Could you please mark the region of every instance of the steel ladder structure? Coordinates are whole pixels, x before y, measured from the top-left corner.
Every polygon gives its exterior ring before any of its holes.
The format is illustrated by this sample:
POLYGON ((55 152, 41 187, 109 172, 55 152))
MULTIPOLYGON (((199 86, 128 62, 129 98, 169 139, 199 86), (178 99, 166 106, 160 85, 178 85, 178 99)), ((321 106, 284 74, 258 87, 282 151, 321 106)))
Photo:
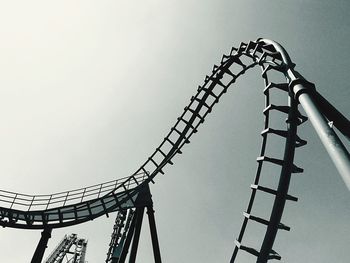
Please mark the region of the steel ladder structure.
POLYGON ((61 263, 65 262, 70 263, 85 263, 85 256, 86 252, 87 242, 86 240, 82 238, 78 238, 76 234, 73 234, 69 235, 65 235, 64 237, 58 245, 50 255, 44 262, 47 263, 61 263))
POLYGON ((145 187, 139 194, 135 202, 136 207, 118 211, 112 233, 106 260, 105 263, 118 263, 125 262, 129 254, 129 262, 135 262, 137 255, 138 246, 139 242, 144 212, 145 208, 147 211, 154 258, 155 262, 160 263, 161 259, 160 249, 154 215, 153 204, 149 187, 145 187), (128 252, 131 245, 130 253, 128 252))
MULTIPOLYGON (((123 221, 123 227, 114 229, 106 262, 111 262, 112 255, 116 255, 116 248, 123 250, 121 238, 125 234, 124 241, 128 235, 129 229, 133 228, 133 234, 136 228, 130 226, 136 222, 135 212, 152 206, 138 202, 140 194, 148 191, 148 186, 158 174, 164 174, 165 167, 173 164, 175 156, 181 154, 184 145, 190 143, 190 139, 221 98, 236 81, 250 69, 257 66, 261 68, 264 85, 265 108, 263 109, 264 125, 261 135, 262 139, 260 152, 258 157, 255 178, 251 186, 251 195, 245 212, 241 229, 237 238, 230 262, 234 262, 240 250, 251 254, 256 262, 262 263, 282 257, 272 249, 278 230, 291 230, 281 222, 282 214, 287 201, 297 201, 297 198, 289 194, 289 186, 292 175, 304 171, 293 162, 296 148, 306 145, 306 141, 297 135, 297 128, 309 118, 348 187, 350 187, 350 156, 344 146, 328 123, 331 119, 333 126, 350 139, 350 122, 325 99, 316 90, 314 85, 306 80, 297 72, 286 51, 275 41, 264 39, 259 39, 248 43, 241 43, 238 48, 232 48, 229 53, 223 56, 219 65, 214 65, 211 74, 205 77, 203 85, 199 86, 196 93, 168 133, 155 150, 133 174, 124 178, 84 188, 47 195, 30 195, 0 190, 0 225, 4 227, 27 229, 43 229, 42 237, 31 262, 41 262, 44 251, 52 229, 79 224, 118 211, 117 223, 129 217, 129 223, 123 221), (251 247, 244 243, 245 232, 250 221, 267 227, 260 247, 251 247), (272 211, 267 219, 253 213, 253 207, 258 192, 273 196, 272 211), (266 164, 277 166, 280 170, 276 189, 261 184, 262 171, 266 164), (278 136, 284 140, 284 156, 270 156, 266 149, 271 136, 278 136), (271 100, 271 95, 275 92, 283 92, 288 100, 288 105, 281 105, 271 100), (271 127, 271 117, 278 115, 284 128, 271 127), (269 76, 275 74, 283 76, 284 82, 272 82, 269 76), (297 108, 301 104, 307 116, 303 116, 297 108)), ((160 262, 160 257, 154 261, 160 262)), ((141 211, 139 215, 142 221, 141 211)))

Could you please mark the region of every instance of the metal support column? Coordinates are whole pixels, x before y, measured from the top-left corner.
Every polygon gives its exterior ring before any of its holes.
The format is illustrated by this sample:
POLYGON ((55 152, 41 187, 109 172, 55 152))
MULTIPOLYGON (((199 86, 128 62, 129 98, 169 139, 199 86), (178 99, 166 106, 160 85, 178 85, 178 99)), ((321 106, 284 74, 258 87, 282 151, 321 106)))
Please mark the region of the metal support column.
MULTIPOLYGON (((133 238, 135 226, 136 218, 136 212, 133 216, 133 218, 129 229, 128 232, 120 257, 118 261, 118 263, 124 263, 126 259, 128 253, 132 238, 133 238)), ((114 261, 112 262, 114 263, 114 261)))
POLYGON ((129 263, 135 263, 136 259, 137 252, 140 235, 142 224, 143 217, 144 213, 144 207, 141 207, 136 209, 136 221, 133 240, 131 251, 130 254, 129 263))
POLYGON ((156 263, 161 263, 161 258, 159 244, 156 227, 154 213, 153 207, 151 206, 147 206, 147 211, 149 223, 150 230, 152 243, 153 251, 155 262, 156 263))
POLYGON ((313 94, 318 107, 328 120, 332 121, 335 127, 350 141, 350 121, 340 112, 328 101, 320 94, 316 91, 314 91, 313 94))
POLYGON ((313 91, 312 86, 309 85, 308 82, 303 79, 296 79, 291 82, 291 87, 295 95, 296 99, 298 99, 304 110, 311 122, 328 153, 348 188, 350 191, 350 155, 341 141, 332 128, 328 123, 326 119, 322 113, 319 109, 315 100, 313 96, 313 91))
POLYGON ((129 252, 130 245, 131 245, 130 254, 128 260, 129 263, 135 263, 137 255, 142 225, 145 209, 146 207, 147 211, 149 224, 153 251, 155 263, 161 263, 161 258, 158 238, 157 233, 152 200, 150 190, 148 185, 145 185, 140 191, 138 196, 135 202, 135 211, 134 208, 130 208, 128 216, 127 222, 124 226, 124 221, 116 220, 116 224, 113 228, 122 227, 118 233, 123 233, 119 241, 115 241, 112 235, 112 240, 110 244, 110 248, 108 253, 106 262, 115 263, 125 263, 129 252), (110 251, 113 251, 113 255, 110 257, 110 251))
POLYGON ((50 228, 45 228, 41 233, 41 237, 34 254, 32 258, 31 263, 41 263, 46 249, 47 247, 48 241, 51 236, 52 229, 50 228))

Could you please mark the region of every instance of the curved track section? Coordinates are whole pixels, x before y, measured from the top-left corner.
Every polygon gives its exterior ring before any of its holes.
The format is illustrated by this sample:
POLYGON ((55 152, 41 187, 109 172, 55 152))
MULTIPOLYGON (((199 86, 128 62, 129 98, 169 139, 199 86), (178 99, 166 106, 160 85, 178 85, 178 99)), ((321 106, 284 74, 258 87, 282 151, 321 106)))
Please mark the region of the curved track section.
POLYGON ((0 190, 0 225, 4 227, 9 227, 31 229, 58 228, 78 224, 98 217, 122 209, 135 207, 135 201, 138 195, 139 190, 134 189, 139 181, 143 181, 149 176, 145 173, 139 173, 132 176, 133 180, 129 180, 130 177, 123 178, 83 188, 47 195, 29 195, 0 190))
POLYGON ((181 115, 159 146, 140 168, 131 176, 102 184, 76 190, 49 195, 28 195, 4 191, 0 191, 0 226, 31 229, 57 228, 81 223, 111 212, 133 207, 139 192, 160 173, 164 174, 164 167, 168 164, 172 165, 174 156, 182 153, 182 147, 190 142, 190 137, 195 133, 221 97, 235 81, 249 69, 258 65, 262 70, 262 76, 265 86, 263 92, 265 96, 264 125, 260 155, 257 159, 258 163, 254 182, 251 186, 252 191, 248 206, 244 214, 244 219, 240 233, 237 239, 231 262, 234 261, 239 250, 243 250, 257 257, 259 262, 265 262, 270 259, 280 259, 280 257, 272 248, 276 234, 278 230, 290 230, 280 222, 286 200, 296 201, 296 198, 288 194, 288 190, 291 174, 302 172, 302 169, 293 164, 294 149, 307 143, 296 135, 297 126, 307 119, 297 111, 297 102, 289 88, 290 81, 286 72, 293 70, 294 65, 279 48, 279 44, 266 40, 260 40, 240 44, 239 48, 232 48, 229 54, 223 56, 219 65, 214 65, 212 73, 206 77, 203 85, 198 87, 197 93, 193 96, 181 115), (260 249, 250 247, 243 245, 243 237, 249 221, 267 225, 266 233, 260 249), (263 192, 274 196, 274 203, 270 218, 265 219, 252 214, 252 208, 257 192, 263 192), (281 167, 279 180, 277 189, 272 189, 259 184, 261 175, 262 167, 265 162, 281 167), (283 158, 277 158, 266 154, 267 141, 270 136, 279 136, 285 139, 285 152, 283 158), (270 116, 275 110, 287 115, 287 126, 285 130, 277 129, 270 127, 270 116), (289 99, 288 105, 277 105, 270 103, 270 93, 275 90, 284 91, 289 99), (285 81, 281 83, 273 83, 268 77, 271 72, 285 75, 285 81))

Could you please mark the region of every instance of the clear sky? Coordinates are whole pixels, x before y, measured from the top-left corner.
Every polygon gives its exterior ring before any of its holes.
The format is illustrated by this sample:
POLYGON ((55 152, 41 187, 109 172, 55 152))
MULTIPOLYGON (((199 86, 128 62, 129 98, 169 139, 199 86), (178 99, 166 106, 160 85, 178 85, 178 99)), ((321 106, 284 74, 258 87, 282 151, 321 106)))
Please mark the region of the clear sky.
MULTIPOLYGON (((231 47, 261 37, 273 39, 281 43, 297 65, 296 69, 310 81, 315 83, 318 90, 341 111, 350 118, 350 93, 348 81, 349 70, 350 6, 348 1, 301 0, 171 1, 90 1, 3 1, 0 6, 0 167, 1 189, 33 194, 45 194, 82 187, 129 175, 136 170, 160 142, 211 69, 231 47)), ((234 239, 239 232, 254 176, 262 126, 263 86, 259 70, 253 70, 229 90, 180 156, 175 159, 175 165, 166 169, 166 175, 156 177, 156 184, 151 186, 163 262, 228 262, 232 252, 234 239)), ((282 221, 293 229, 289 232, 279 233, 274 249, 282 256, 282 262, 349 262, 350 224, 350 194, 327 155, 311 126, 308 122, 300 130, 299 135, 308 141, 308 146, 297 151, 296 164, 304 168, 305 172, 292 178, 290 193, 299 197, 298 203, 288 203, 282 221)), ((102 262, 105 258, 114 220, 112 216, 97 219, 84 225, 55 230, 47 251, 52 250, 64 234, 75 233, 89 240, 86 259, 90 262, 102 262)), ((10 263, 29 262, 40 237, 40 231, 27 231, 5 228, 0 231, 1 262, 10 263)), ((144 232, 140 245, 139 262, 152 262, 150 237, 144 232)), ((239 263, 254 262, 253 257, 246 257, 243 251, 239 263)), ((261 231, 248 233, 250 239, 261 238, 261 231)))

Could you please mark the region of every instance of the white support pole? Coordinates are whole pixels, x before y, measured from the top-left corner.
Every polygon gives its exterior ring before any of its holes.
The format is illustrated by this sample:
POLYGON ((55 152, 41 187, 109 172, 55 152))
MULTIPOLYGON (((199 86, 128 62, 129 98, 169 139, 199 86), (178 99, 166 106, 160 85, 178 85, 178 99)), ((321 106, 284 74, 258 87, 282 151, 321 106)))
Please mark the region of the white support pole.
POLYGON ((349 153, 333 129, 328 123, 326 119, 319 109, 312 95, 312 90, 310 87, 306 87, 303 83, 303 81, 298 81, 293 87, 293 91, 306 113, 314 128, 322 142, 328 153, 333 162, 349 190, 350 190, 350 155, 349 153))

